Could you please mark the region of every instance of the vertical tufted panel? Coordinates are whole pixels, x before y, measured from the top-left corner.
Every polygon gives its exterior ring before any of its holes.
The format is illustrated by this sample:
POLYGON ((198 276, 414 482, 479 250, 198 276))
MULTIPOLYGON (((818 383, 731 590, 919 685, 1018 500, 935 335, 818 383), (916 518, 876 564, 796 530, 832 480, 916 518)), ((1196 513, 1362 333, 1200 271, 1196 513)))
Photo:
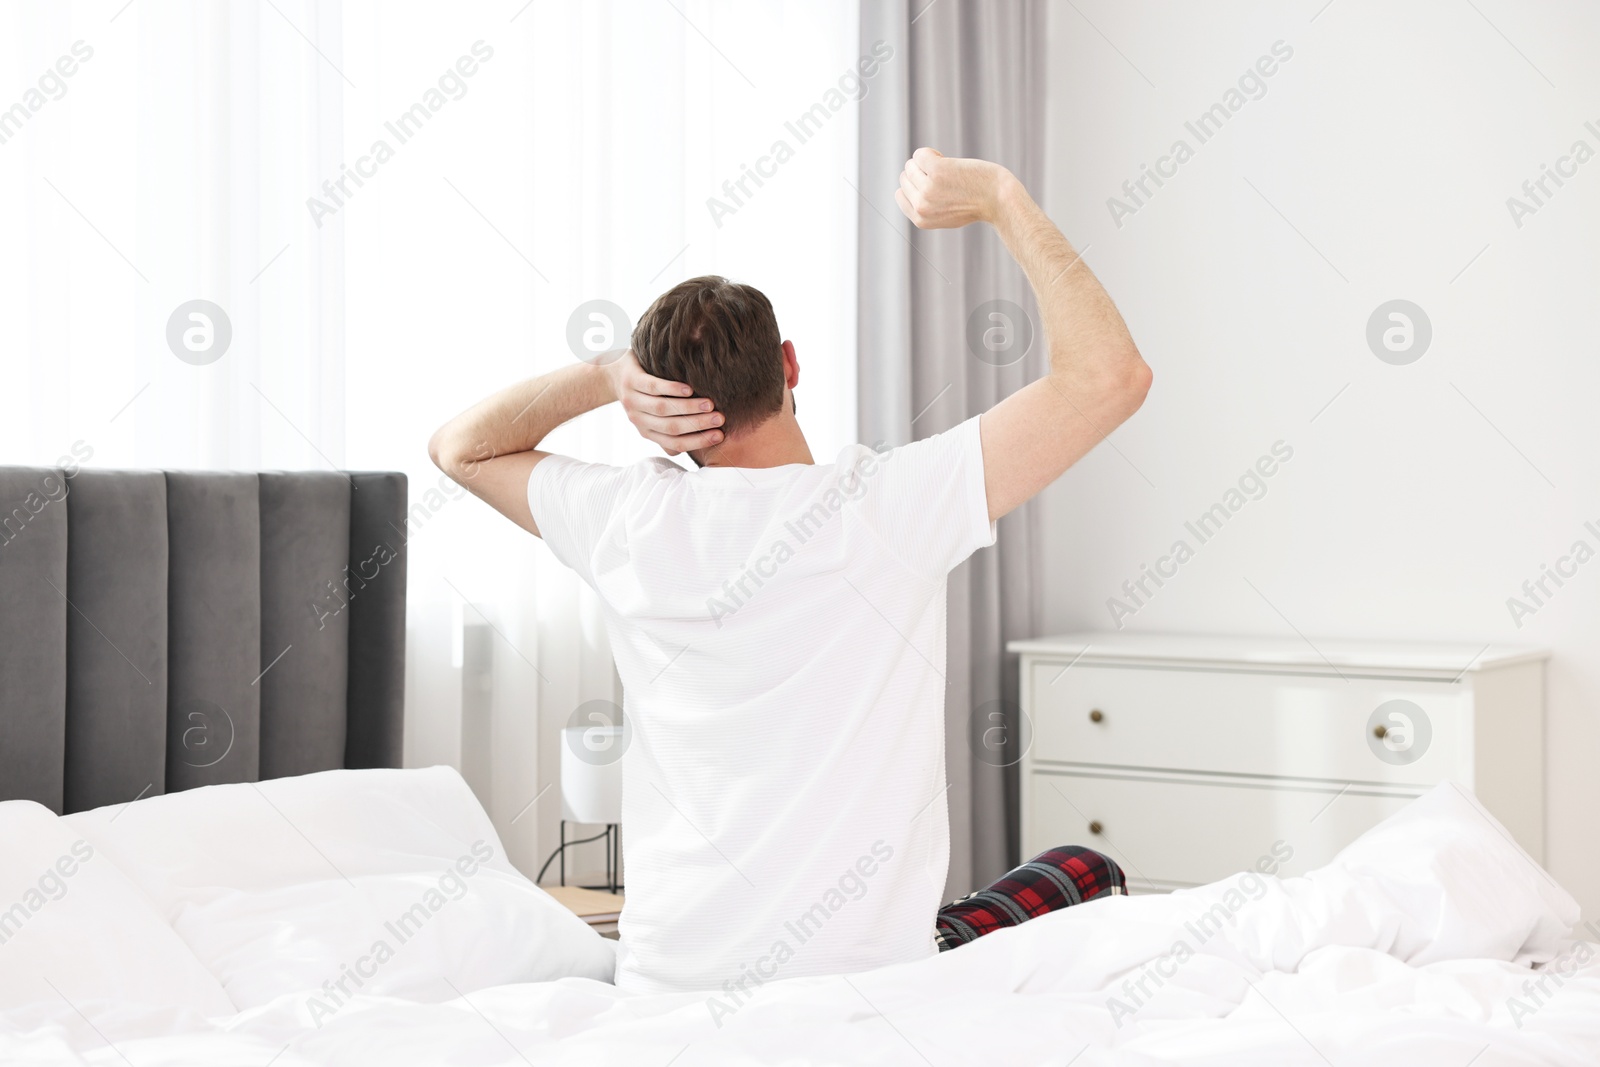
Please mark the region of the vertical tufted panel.
POLYGON ((398 767, 402 763, 405 666, 406 536, 407 485, 405 475, 391 472, 351 472, 351 521, 349 555, 354 594, 349 603, 349 664, 348 733, 344 765, 351 768, 398 767))
POLYGON ((260 525, 258 476, 253 473, 171 472, 166 473, 169 535, 169 684, 166 783, 168 791, 220 783, 256 781, 259 777, 259 689, 256 680, 261 671, 260 525))
POLYGON ((63 813, 206 784, 252 781, 339 767, 399 767, 403 758, 406 480, 403 474, 323 472, 233 473, 80 470, 70 479, 58 468, 0 467, 0 800, 33 799, 63 813))
POLYGON ((351 487, 349 477, 337 472, 260 473, 261 580, 261 665, 265 672, 259 682, 261 726, 260 775, 265 779, 339 768, 345 763, 348 674, 348 621, 351 487))
POLYGON ((31 799, 62 813, 64 795, 67 614, 67 497, 70 485, 59 468, 0 468, 0 783, 5 783, 4 799, 31 799))
POLYGON ((67 503, 68 524, 67 590, 72 602, 67 629, 66 810, 72 812, 165 792, 168 628, 168 559, 166 481, 160 472, 109 472, 84 469, 75 476, 67 503))

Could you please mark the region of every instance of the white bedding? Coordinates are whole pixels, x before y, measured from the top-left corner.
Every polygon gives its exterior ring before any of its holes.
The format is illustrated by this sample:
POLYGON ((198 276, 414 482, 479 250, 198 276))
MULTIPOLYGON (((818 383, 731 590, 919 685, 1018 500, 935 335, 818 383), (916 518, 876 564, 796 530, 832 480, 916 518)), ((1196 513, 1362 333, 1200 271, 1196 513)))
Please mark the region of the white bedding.
POLYGON ((60 820, 126 873, 240 1009, 264 1005, 285 992, 315 991, 309 1001, 321 1021, 359 992, 435 1002, 492 985, 576 976, 609 980, 614 970, 615 949, 511 866, 487 815, 457 771, 437 767, 413 770, 340 771, 176 793, 73 815, 60 820))
MULTIPOLYGON (((1569 938, 1579 909, 1470 797, 1446 784, 1366 835, 1325 869, 1291 880, 1246 874, 1188 893, 1103 900, 1029 922, 938 957, 852 976, 774 981, 743 1002, 697 994, 628 996, 591 977, 485 984, 508 972, 595 965, 595 935, 551 918, 544 895, 493 864, 467 878, 468 891, 437 914, 466 945, 395 957, 388 995, 362 988, 330 1014, 315 1011, 308 983, 344 950, 317 946, 334 914, 357 893, 344 877, 300 860, 248 868, 246 857, 291 852, 282 823, 217 820, 208 789, 68 819, 43 852, 80 838, 103 841, 74 879, 101 862, 135 870, 72 887, 31 915, 28 934, 0 945, 0 1063, 221 1064, 282 1067, 303 1064, 918 1064, 1221 1064, 1481 1067, 1600 1063, 1600 947, 1569 938), (94 948, 111 915, 126 912, 156 955, 146 982, 129 952, 94 948), (217 1013, 214 993, 142 910, 164 921, 233 995, 253 1004, 235 1014, 217 1013), (93 965, 37 951, 48 929, 93 933, 61 944, 65 952, 94 954, 93 965), (42 972, 73 974, 123 966, 77 997, 42 972), (164 859, 125 846, 166 819, 164 859), (177 846, 183 825, 227 831, 226 845, 192 835, 193 857, 177 846), (135 984, 160 989, 142 1006, 117 997, 135 984), (496 893, 471 905, 482 875, 493 870, 496 893), (149 804, 150 825, 125 835, 120 828, 149 804), (283 954, 314 957, 311 967, 272 961, 283 954), (220 886, 219 878, 263 883, 220 886), (253 905, 275 909, 272 924, 253 905)), ((500 842, 461 803, 470 794, 452 771, 336 772, 263 786, 293 813, 293 832, 343 866, 373 861, 349 880, 389 901, 383 881, 444 867, 482 838, 499 858, 500 842), (365 852, 353 837, 362 820, 329 814, 361 807, 390 816, 442 807, 450 815, 396 830, 365 852)), ((40 819, 0 804, 2 910, 41 873, 40 819), (36 840, 19 862, 10 839, 22 824, 36 840)))

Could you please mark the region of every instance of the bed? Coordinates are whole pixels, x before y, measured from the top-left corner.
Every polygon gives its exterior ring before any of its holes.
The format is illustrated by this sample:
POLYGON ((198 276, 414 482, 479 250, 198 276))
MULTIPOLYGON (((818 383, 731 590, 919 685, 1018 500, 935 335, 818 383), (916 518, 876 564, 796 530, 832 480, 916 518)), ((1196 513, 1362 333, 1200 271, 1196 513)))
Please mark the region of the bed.
MULTIPOLYGON (((404 484, 394 475, 124 475, 83 471, 0 549, 0 701, 0 1064, 440 1064, 959 1064, 1592 1065, 1600 1061, 1600 930, 1469 794, 1444 782, 1306 876, 1280 879, 1254 870, 1179 894, 1108 898, 1026 923, 943 955, 856 975, 776 980, 756 988, 638 996, 608 984, 614 948, 511 867, 485 811, 451 768, 398 769, 404 484), (355 565, 366 583, 333 614, 325 575, 355 565), (360 566, 385 536, 398 555, 376 569, 360 566), (57 584, 61 611, 32 588, 57 584), (342 625, 332 653, 313 642, 342 625)), ((1 501, 44 475, 0 469, 1 501)))

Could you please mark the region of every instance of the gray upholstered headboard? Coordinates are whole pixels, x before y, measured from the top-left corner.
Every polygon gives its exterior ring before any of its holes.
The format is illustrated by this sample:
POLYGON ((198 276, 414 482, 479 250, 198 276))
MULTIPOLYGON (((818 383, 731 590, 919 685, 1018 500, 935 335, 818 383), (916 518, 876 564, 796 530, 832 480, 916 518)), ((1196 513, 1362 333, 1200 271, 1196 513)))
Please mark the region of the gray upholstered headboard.
POLYGON ((31 799, 65 813, 208 784, 253 781, 341 767, 400 766, 404 675, 406 480, 399 473, 119 471, 0 467, 0 800, 31 799))

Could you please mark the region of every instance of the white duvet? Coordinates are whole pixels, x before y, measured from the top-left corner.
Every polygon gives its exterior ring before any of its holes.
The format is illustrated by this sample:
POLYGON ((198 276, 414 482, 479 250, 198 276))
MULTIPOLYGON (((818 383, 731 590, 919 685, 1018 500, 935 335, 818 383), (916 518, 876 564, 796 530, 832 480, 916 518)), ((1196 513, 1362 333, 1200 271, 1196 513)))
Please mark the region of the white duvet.
POLYGON ((602 980, 613 950, 510 868, 486 818, 454 771, 334 772, 249 786, 215 787, 59 819, 35 804, 0 803, 0 1064, 190 1064, 289 1067, 302 1064, 929 1064, 1219 1064, 1483 1067, 1511 1064, 1600 1065, 1600 953, 1574 902, 1459 788, 1442 786, 1358 840, 1325 869, 1287 880, 1247 873, 1202 889, 1166 896, 1110 898, 1032 921, 935 958, 845 977, 775 980, 747 997, 721 994, 624 995, 602 980))

